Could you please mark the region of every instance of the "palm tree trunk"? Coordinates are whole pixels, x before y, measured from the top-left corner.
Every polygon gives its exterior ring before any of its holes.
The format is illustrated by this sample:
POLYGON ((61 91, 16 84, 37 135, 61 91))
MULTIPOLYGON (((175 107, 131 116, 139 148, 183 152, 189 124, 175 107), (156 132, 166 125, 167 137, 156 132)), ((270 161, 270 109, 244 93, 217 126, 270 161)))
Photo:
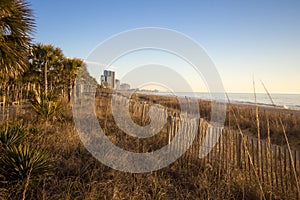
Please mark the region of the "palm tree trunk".
MULTIPOLYGON (((73 100, 75 100, 76 102, 76 98, 77 96, 76 97, 77 94, 76 81, 77 80, 74 80, 73 89, 73 100)), ((72 103, 73 103, 73 102, 72 101, 72 103)))
POLYGON ((47 75, 47 60, 45 63, 44 75, 45 85, 45 94, 49 93, 48 92, 48 88, 47 84, 48 86, 47 75))
POLYGON ((72 81, 69 82, 68 91, 68 102, 71 102, 72 89, 73 87, 72 81))

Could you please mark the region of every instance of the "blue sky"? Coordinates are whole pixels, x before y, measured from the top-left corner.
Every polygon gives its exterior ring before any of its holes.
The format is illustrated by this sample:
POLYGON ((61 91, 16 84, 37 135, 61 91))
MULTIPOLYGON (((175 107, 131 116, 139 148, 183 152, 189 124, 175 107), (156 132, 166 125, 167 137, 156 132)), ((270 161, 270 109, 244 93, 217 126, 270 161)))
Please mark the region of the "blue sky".
POLYGON ((81 1, 77 0, 69 1, 54 0, 50 1, 30 0, 35 14, 37 26, 35 36, 35 41, 47 44, 53 44, 61 48, 66 56, 86 59, 91 51, 101 42, 115 34, 130 29, 144 27, 159 27, 171 29, 184 33, 194 39, 203 47, 214 62, 222 79, 225 89, 230 92, 253 92, 252 81, 253 75, 258 83, 257 92, 264 92, 258 81, 262 80, 272 93, 300 93, 300 1, 279 0, 265 1, 205 1, 153 0, 149 1, 137 0, 93 0, 81 1))

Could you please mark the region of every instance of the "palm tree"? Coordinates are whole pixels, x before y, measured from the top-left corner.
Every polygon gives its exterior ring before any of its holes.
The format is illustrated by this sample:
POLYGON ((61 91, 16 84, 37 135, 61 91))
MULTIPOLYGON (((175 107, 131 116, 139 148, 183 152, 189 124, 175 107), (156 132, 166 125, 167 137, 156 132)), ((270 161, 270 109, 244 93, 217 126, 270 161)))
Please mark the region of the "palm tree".
POLYGON ((53 46, 53 45, 36 44, 32 46, 31 52, 31 56, 29 61, 30 63, 30 70, 39 77, 39 80, 44 82, 40 82, 39 84, 44 86, 44 93, 47 94, 48 92, 48 87, 50 86, 51 91, 56 87, 52 87, 60 81, 57 78, 63 67, 63 59, 64 57, 61 49, 53 46))
POLYGON ((24 0, 1 0, 0 3, 0 85, 2 100, 5 106, 6 102, 6 97, 9 93, 8 82, 15 79, 19 75, 23 73, 26 69, 28 65, 28 51, 31 40, 31 35, 34 29, 34 21, 32 11, 29 7, 29 3, 24 0))
POLYGON ((57 96, 60 91, 60 80, 66 78, 61 75, 63 69, 63 65, 64 57, 61 49, 53 46, 53 45, 36 44, 32 46, 30 59, 29 60, 30 65, 29 66, 28 72, 24 73, 27 75, 27 80, 38 81, 37 83, 33 83, 36 87, 37 85, 39 90, 33 89, 34 94, 31 98, 30 101, 35 112, 44 118, 47 126, 48 120, 52 120, 60 116, 60 108, 61 104, 58 100, 58 96, 57 96), (41 87, 45 89, 41 91, 41 87))
POLYGON ((65 78, 62 78, 63 91, 67 86, 67 91, 68 99, 69 103, 71 101, 71 97, 73 90, 74 86, 74 82, 80 68, 81 68, 84 66, 84 62, 80 59, 76 58, 70 59, 72 58, 65 58, 63 66, 63 70, 62 74, 64 77, 65 78))
POLYGON ((34 29, 34 21, 32 11, 29 7, 29 3, 23 0, 1 0, 0 3, 0 62, 1 66, 0 71, 0 75, 2 80, 8 80, 9 77, 14 78, 18 75, 24 72, 28 64, 28 58, 27 60, 29 45, 31 41, 30 36, 34 29))
POLYGON ((21 77, 22 87, 24 91, 24 99, 29 99, 32 97, 33 93, 33 91, 40 90, 36 87, 39 86, 40 82, 40 77, 38 73, 33 69, 32 65, 29 65, 28 69, 24 72, 23 76, 21 77))

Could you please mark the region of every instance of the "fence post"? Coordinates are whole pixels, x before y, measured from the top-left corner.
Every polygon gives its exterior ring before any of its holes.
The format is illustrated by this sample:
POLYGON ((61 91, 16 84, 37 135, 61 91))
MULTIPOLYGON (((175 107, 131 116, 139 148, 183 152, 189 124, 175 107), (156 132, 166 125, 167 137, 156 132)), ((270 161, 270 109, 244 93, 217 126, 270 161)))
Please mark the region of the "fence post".
POLYGON ((277 189, 279 188, 278 177, 277 173, 278 175, 277 159, 278 161, 278 152, 277 154, 278 150, 278 146, 276 144, 275 146, 275 151, 274 160, 275 158, 274 163, 275 172, 274 175, 275 173, 275 178, 277 189))
POLYGON ((172 117, 169 115, 168 114, 167 121, 167 128, 168 140, 168 144, 170 144, 172 136, 171 133, 172 135, 172 117))
POLYGON ((300 168, 297 164, 297 152, 298 151, 294 150, 294 164, 296 171, 296 177, 293 175, 292 162, 290 162, 290 172, 293 182, 291 183, 293 187, 297 182, 296 179, 297 177, 298 179, 299 173, 297 170, 299 168, 300 168))
POLYGON ((223 140, 223 130, 225 129, 221 129, 219 141, 218 146, 218 153, 217 158, 219 158, 218 169, 218 186, 220 185, 221 177, 221 173, 223 161, 222 147, 223 145, 222 146, 223 140))
POLYGON ((283 171, 282 160, 282 149, 283 148, 279 147, 279 154, 280 158, 279 156, 280 162, 280 176, 281 182, 280 180, 281 184, 282 192, 285 192, 284 183, 283 178, 283 174, 282 169, 283 171))
MULTIPOLYGON (((255 155, 254 144, 254 140, 252 137, 251 140, 252 153, 251 158, 252 156, 253 168, 255 169, 252 169, 256 172, 257 171, 256 168, 255 155)), ((255 181, 255 178, 254 179, 255 181)))
POLYGON ((142 109, 141 118, 141 125, 144 126, 144 120, 145 116, 144 118, 145 112, 145 104, 143 101, 142 105, 142 109))
POLYGON ((229 169, 229 162, 228 157, 229 155, 228 148, 229 150, 228 145, 228 135, 229 135, 227 130, 226 129, 225 141, 226 149, 225 147, 226 158, 225 156, 226 166, 225 167, 227 173, 229 169))
POLYGON ((288 160, 289 156, 287 156, 287 150, 288 149, 284 148, 284 176, 285 180, 286 192, 287 193, 289 189, 288 182, 289 179, 290 181, 289 173, 287 171, 288 160))
POLYGON ((242 160, 244 164, 243 169, 244 167, 243 171, 245 178, 246 182, 248 179, 247 173, 248 169, 248 164, 246 149, 244 145, 248 146, 247 143, 247 136, 243 135, 240 135, 242 140, 242 144, 241 149, 242 147, 242 154, 243 152, 242 156, 243 156, 241 160, 242 160))
POLYGON ((263 148, 263 144, 260 140, 259 144, 260 146, 260 156, 259 154, 260 160, 260 167, 261 177, 262 185, 266 185, 265 182, 265 174, 264 165, 264 161, 265 159, 263 158, 264 154, 265 153, 263 153, 265 149, 263 148))
POLYGON ((242 136, 238 133, 236 133, 237 137, 237 162, 239 169, 242 169, 242 141, 243 143, 242 139, 242 136))

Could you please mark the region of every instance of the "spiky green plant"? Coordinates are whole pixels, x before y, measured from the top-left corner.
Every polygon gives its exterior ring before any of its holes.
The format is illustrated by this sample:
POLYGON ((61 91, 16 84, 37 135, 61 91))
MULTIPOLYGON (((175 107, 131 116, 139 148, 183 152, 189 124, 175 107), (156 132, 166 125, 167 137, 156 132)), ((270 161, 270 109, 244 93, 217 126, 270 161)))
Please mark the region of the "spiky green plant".
MULTIPOLYGON (((39 148, 26 145, 11 145, 13 146, 8 146, 2 150, 0 157, 0 179, 2 183, 7 183, 4 185, 8 186, 10 191, 13 187, 17 188, 22 187, 22 200, 26 200, 26 194, 32 181, 36 180, 40 178, 50 171, 51 163, 49 156, 47 152, 39 148)), ((17 192, 14 196, 21 199, 21 193, 17 192)), ((17 191, 20 191, 18 188, 17 191)))
POLYGON ((27 129, 23 124, 16 124, 12 125, 7 125, 0 127, 0 142, 3 147, 5 147, 15 145, 19 145, 24 137, 28 134, 27 129))
POLYGON ((38 92, 32 100, 31 99, 31 104, 35 112, 47 121, 52 120, 54 120, 60 117, 61 113, 60 111, 61 109, 61 104, 58 98, 55 94, 50 92, 51 93, 45 94, 38 94, 38 92))
POLYGON ((0 161, 0 174, 4 177, 5 181, 16 182, 23 182, 28 179, 33 180, 38 178, 46 173, 50 170, 51 163, 48 154, 44 150, 34 147, 27 145, 17 145, 19 146, 12 145, 14 146, 7 147, 2 153, 0 161))

